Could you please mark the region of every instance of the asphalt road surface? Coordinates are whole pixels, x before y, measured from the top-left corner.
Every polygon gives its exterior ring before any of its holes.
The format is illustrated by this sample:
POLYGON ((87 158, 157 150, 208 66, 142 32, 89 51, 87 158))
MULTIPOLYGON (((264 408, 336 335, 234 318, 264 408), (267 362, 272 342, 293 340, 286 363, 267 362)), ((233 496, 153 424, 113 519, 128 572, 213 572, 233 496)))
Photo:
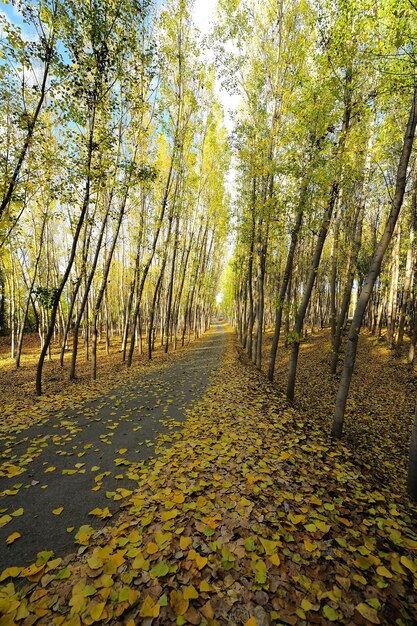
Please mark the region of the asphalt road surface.
POLYGON ((117 388, 75 410, 69 409, 38 426, 33 426, 6 440, 6 447, 2 445, 1 462, 13 466, 9 473, 17 473, 10 477, 0 477, 0 519, 13 518, 0 529, 0 570, 13 565, 23 566, 35 561, 38 551, 53 550, 56 556, 63 556, 77 548, 73 538, 80 526, 87 523, 96 529, 110 522, 88 514, 92 509, 108 507, 113 516, 117 514, 126 492, 137 487, 137 478, 144 463, 155 454, 154 447, 159 434, 168 432, 186 418, 185 411, 202 398, 211 375, 220 365, 225 346, 225 330, 216 322, 214 329, 172 363, 142 375, 134 381, 117 388), (5 540, 15 531, 22 536, 8 546, 5 540))

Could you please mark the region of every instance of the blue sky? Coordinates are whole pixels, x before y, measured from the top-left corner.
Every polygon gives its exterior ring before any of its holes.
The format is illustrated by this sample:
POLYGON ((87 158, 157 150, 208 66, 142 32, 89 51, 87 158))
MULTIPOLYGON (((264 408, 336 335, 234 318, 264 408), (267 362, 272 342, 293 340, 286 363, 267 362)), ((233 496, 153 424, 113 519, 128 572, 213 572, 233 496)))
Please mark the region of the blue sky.
POLYGON ((0 11, 5 15, 10 22, 20 27, 24 38, 27 39, 33 38, 34 34, 35 34, 34 30, 29 27, 29 25, 24 22, 21 15, 18 11, 12 4, 6 3, 2 0, 0 4, 0 11))
MULTIPOLYGON (((192 13, 194 22, 198 29, 205 35, 209 32, 216 17, 217 7, 218 0, 194 0, 192 13)), ((36 35, 35 30, 29 25, 24 22, 21 15, 13 5, 4 0, 0 0, 0 10, 10 22, 20 27, 24 39, 33 39, 36 35)), ((239 96, 227 94, 217 83, 217 96, 223 105, 225 112, 225 123, 228 131, 231 132, 233 125, 232 117, 230 116, 229 111, 235 111, 239 102, 239 96)), ((164 6, 164 0, 154 0, 157 6, 164 6)))

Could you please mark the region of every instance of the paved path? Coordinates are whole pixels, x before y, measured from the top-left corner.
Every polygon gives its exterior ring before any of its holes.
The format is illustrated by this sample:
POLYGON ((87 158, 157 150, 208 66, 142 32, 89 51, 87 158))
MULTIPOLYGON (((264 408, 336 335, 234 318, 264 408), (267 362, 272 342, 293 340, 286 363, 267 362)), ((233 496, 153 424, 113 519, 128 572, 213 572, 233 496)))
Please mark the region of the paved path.
POLYGON ((225 345, 225 331, 219 323, 212 331, 172 363, 145 374, 135 381, 113 390, 97 400, 86 403, 83 407, 65 411, 62 416, 22 431, 2 453, 2 461, 10 464, 24 471, 9 478, 0 478, 0 517, 10 515, 13 519, 0 529, 0 570, 11 565, 25 565, 34 561, 40 550, 53 550, 59 557, 75 549, 74 536, 80 526, 87 523, 98 529, 105 521, 87 514, 93 509, 108 507, 114 515, 119 509, 124 489, 132 489, 142 466, 154 453, 154 446, 158 434, 166 432, 185 418, 185 410, 201 398, 210 376, 220 365, 225 345), (6 538, 16 531, 22 536, 11 544, 6 546, 6 538), (63 511, 58 514, 51 512, 61 507, 63 511), (24 509, 23 515, 13 516, 14 512, 20 513, 24 509))

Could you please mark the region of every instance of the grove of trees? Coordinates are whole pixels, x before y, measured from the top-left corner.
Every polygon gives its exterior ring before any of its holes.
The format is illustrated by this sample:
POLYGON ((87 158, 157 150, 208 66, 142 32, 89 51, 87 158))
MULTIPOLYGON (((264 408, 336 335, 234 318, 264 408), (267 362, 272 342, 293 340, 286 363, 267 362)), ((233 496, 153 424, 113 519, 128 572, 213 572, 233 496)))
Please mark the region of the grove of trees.
MULTIPOLYGON (((223 59, 226 86, 242 95, 233 138, 237 186, 236 211, 237 237, 226 300, 240 339, 253 363, 274 381, 275 363, 283 342, 291 346, 286 395, 291 402, 295 399, 299 347, 307 330, 331 326, 329 376, 338 373, 338 363, 343 364, 335 407, 332 436, 342 436, 345 409, 355 362, 359 332, 363 324, 377 336, 383 334, 390 347, 398 348, 408 341, 409 365, 413 365, 417 336, 416 247, 417 163, 414 142, 417 119, 417 11, 411 1, 323 0, 313 2, 280 0, 276 2, 222 2, 217 33, 219 58, 223 59), (263 347, 265 330, 273 328, 273 338, 267 364, 263 347)), ((410 491, 416 496, 417 450, 415 442, 410 455, 410 491)))
MULTIPOLYGON (((192 2, 172 0, 153 7, 149 0, 20 0, 13 3, 20 17, 15 23, 2 15, 0 47, 0 331, 10 337, 11 355, 20 367, 25 331, 37 330, 40 340, 35 392, 42 394, 43 365, 53 342, 61 347, 61 365, 76 379, 80 345, 91 364, 92 379, 97 377, 97 342, 120 342, 121 360, 130 366, 137 351, 151 357, 157 342, 166 352, 208 329, 225 263, 229 222, 234 228, 234 251, 226 276, 225 307, 251 360, 274 381, 275 365, 283 343, 291 346, 286 397, 295 400, 299 348, 307 329, 331 328, 329 375, 340 376, 331 435, 340 438, 362 325, 396 349, 407 343, 410 368, 414 362, 417 339, 417 155, 414 142, 417 120, 417 9, 411 0, 219 0, 217 20, 209 37, 202 37, 192 22, 192 2), (231 136, 227 137, 219 89, 241 97, 231 136), (264 350, 265 330, 274 329, 269 357, 264 350), (233 201, 226 182, 231 166, 235 173, 233 201)), ((417 497, 417 424, 410 459, 410 490, 417 497)))
POLYGON ((157 340, 167 351, 208 329, 221 266, 228 221, 225 181, 229 157, 222 111, 215 94, 213 65, 206 62, 199 33, 191 28, 190 7, 186 2, 169 2, 157 13, 147 0, 107 0, 79 1, 41 0, 15 2, 21 24, 2 17, 0 49, 1 198, 0 231, 0 331, 9 334, 11 355, 20 367, 24 332, 36 329, 41 340, 35 390, 41 395, 44 360, 51 354, 51 342, 61 344, 61 365, 69 361, 69 378, 76 378, 80 337, 94 378, 97 374, 97 346, 99 338, 105 338, 107 349, 114 336, 121 344, 121 358, 129 367, 137 352, 147 351, 150 359, 157 340))

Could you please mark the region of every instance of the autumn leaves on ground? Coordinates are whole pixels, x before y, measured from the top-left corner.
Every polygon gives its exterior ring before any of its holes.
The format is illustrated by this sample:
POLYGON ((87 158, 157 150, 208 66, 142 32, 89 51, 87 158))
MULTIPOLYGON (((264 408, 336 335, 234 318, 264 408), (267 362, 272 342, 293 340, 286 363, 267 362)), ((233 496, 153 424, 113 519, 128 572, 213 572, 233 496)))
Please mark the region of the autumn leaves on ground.
MULTIPOLYGON (((75 531, 74 554, 62 555, 42 550, 31 565, 23 568, 17 563, 3 571, 0 601, 1 625, 24 624, 71 625, 101 623, 118 624, 245 624, 249 626, 272 624, 415 624, 417 609, 414 586, 417 574, 415 509, 403 493, 374 480, 368 465, 360 462, 361 452, 334 442, 323 433, 324 414, 320 414, 318 399, 320 385, 313 379, 310 389, 313 410, 289 407, 277 390, 246 360, 229 329, 226 352, 202 399, 188 413, 184 427, 160 438, 160 453, 140 471, 134 490, 122 500, 122 512, 96 531, 87 523, 75 531)), ((377 348, 366 340, 367 366, 385 373, 390 371, 389 359, 384 363, 377 348)), ((320 341, 322 353, 326 336, 320 335, 307 340, 300 367, 309 372, 308 352, 320 341)), ((394 463, 388 448, 375 451, 371 465, 394 463)), ((11 514, 9 552, 13 550, 13 511, 9 510, 1 518, 11 514)), ((407 380, 397 381, 397 391, 406 390, 407 380)))
POLYGON ((0 7, 0 444, 0 626, 165 625, 228 626, 417 625, 417 444, 416 375, 417 317, 417 7, 415 0, 5 0, 0 7))

